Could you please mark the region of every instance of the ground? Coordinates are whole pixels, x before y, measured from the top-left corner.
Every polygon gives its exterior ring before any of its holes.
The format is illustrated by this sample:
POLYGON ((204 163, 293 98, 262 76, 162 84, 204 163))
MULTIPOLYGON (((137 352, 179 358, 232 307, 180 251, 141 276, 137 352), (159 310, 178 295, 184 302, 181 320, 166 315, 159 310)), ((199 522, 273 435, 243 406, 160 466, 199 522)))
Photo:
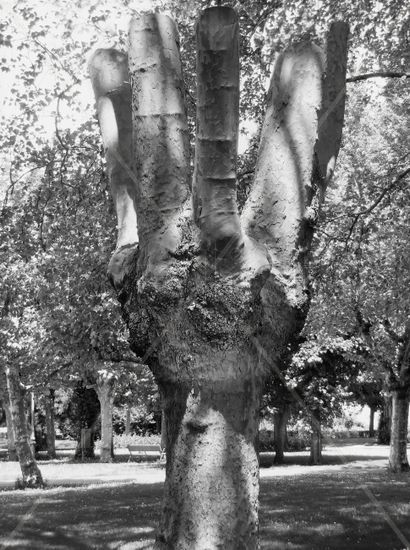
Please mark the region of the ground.
MULTIPOLYGON (((359 440, 329 444, 324 450, 325 465, 319 466, 307 466, 308 452, 287 454, 285 466, 261 467, 261 549, 266 550, 328 550, 362 549, 399 550, 410 549, 410 474, 391 475, 386 471, 388 448, 359 440)), ((36 550, 95 549, 152 549, 154 534, 160 511, 164 470, 155 464, 122 463, 106 464, 91 463, 81 464, 43 462, 39 463, 45 478, 53 485, 77 485, 69 487, 52 487, 44 491, 36 490, 24 491, 6 490, 0 493, 0 548, 36 550)), ((17 464, 1 462, 0 479, 5 487, 10 488, 12 478, 18 474, 17 464)), ((270 462, 271 456, 263 455, 262 464, 270 462)))

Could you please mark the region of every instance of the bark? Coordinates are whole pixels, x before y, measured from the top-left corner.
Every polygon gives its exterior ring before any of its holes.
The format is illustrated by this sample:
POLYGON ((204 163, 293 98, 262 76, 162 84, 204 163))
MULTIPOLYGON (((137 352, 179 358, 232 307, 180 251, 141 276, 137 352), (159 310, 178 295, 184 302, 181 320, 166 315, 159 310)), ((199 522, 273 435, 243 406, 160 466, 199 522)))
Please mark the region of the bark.
POLYGON ((290 404, 284 404, 283 408, 275 415, 274 435, 275 445, 275 458, 274 460, 275 464, 282 464, 284 460, 284 452, 286 447, 287 439, 287 433, 286 429, 290 414, 290 404))
POLYGON ((54 390, 50 388, 49 393, 45 395, 45 416, 46 428, 47 450, 48 456, 51 460, 56 458, 55 437, 54 411, 54 390))
POLYGON ((96 50, 89 64, 89 69, 97 102, 97 110, 107 163, 109 179, 118 222, 118 228, 116 249, 109 263, 108 272, 111 281, 117 289, 120 286, 130 267, 130 261, 138 244, 137 223, 135 201, 136 197, 135 178, 132 169, 132 150, 131 89, 129 81, 127 55, 114 49, 96 50))
POLYGON ((203 385, 199 391, 186 386, 167 384, 164 390, 166 397, 165 407, 167 440, 167 458, 165 492, 163 508, 164 512, 157 541, 157 548, 176 548, 180 549, 203 548, 250 549, 257 548, 258 524, 258 462, 254 444, 258 423, 259 392, 257 387, 250 383, 241 389, 230 385, 227 389, 220 385, 203 385))
POLYGON ((376 409, 374 407, 370 407, 369 429, 369 437, 371 438, 375 437, 374 421, 376 409))
POLYGON ((20 381, 18 371, 12 366, 8 366, 6 369, 7 387, 10 401, 10 409, 15 439, 15 445, 22 473, 23 483, 23 487, 34 488, 43 487, 44 485, 41 473, 35 460, 30 444, 29 433, 27 427, 27 420, 24 402, 24 393, 20 381))
MULTIPOLYGON (((327 53, 326 77, 322 52, 317 48, 303 43, 283 55, 273 77, 255 181, 241 218, 236 207, 236 158, 238 118, 238 22, 234 11, 226 6, 204 9, 197 24, 198 59, 197 143, 195 152, 192 214, 189 186, 189 152, 177 31, 173 22, 166 16, 156 13, 137 15, 131 24, 129 62, 131 80, 135 169, 135 191, 139 246, 129 265, 117 277, 119 297, 129 329, 132 350, 150 365, 165 401, 167 461, 164 506, 157 548, 181 550, 258 548, 258 463, 255 448, 262 381, 291 345, 304 324, 308 307, 308 284, 305 267, 313 230, 311 208, 318 185, 327 183, 340 140, 341 120, 339 107, 344 95, 345 41, 337 39, 327 53), (337 98, 338 117, 331 112, 330 98, 337 98), (327 114, 330 122, 318 121, 318 113, 327 114), (317 144, 323 138, 333 145, 317 144)), ((342 26, 332 30, 337 36, 342 26)), ((101 65, 100 78, 106 73, 101 65)))
POLYGON ((391 472, 400 472, 409 470, 409 464, 407 456, 407 443, 408 427, 409 405, 409 396, 407 391, 399 390, 392 391, 392 415, 389 465, 391 472))
POLYGON ((13 426, 12 423, 12 419, 8 395, 7 394, 2 402, 6 417, 7 432, 8 444, 8 461, 16 461, 18 460, 15 443, 13 426))
POLYGON ((380 414, 378 430, 378 444, 386 444, 386 445, 390 443, 391 421, 391 409, 392 407, 391 398, 386 398, 384 404, 380 414))
POLYGON ((313 412, 311 422, 311 436, 310 459, 310 463, 313 465, 322 464, 322 438, 320 421, 320 417, 318 413, 313 412))
POLYGON ((109 373, 104 373, 104 375, 100 374, 97 380, 96 389, 101 408, 101 439, 100 462, 112 462, 113 458, 113 431, 112 420, 114 396, 114 390, 115 380, 113 375, 109 373))

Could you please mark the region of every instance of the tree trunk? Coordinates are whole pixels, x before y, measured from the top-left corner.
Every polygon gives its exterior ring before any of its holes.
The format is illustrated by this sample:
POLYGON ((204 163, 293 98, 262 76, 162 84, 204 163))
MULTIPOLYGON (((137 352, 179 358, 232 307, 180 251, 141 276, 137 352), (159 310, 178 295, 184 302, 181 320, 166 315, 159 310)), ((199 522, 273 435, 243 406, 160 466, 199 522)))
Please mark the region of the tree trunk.
POLYGON ((315 465, 322 463, 322 438, 320 421, 320 417, 318 413, 312 413, 311 426, 311 436, 310 459, 310 464, 315 465))
POLYGON ((258 461, 254 444, 258 426, 259 392, 254 385, 250 384, 241 389, 231 386, 224 389, 222 385, 217 388, 203 385, 200 390, 184 386, 167 384, 164 388, 167 442, 167 460, 164 505, 164 511, 156 548, 189 550, 195 548, 256 549, 258 532, 258 461))
POLYGON ((390 444, 391 424, 391 406, 392 408, 391 398, 385 398, 383 407, 380 414, 378 430, 378 444, 382 444, 386 445, 390 444))
POLYGON ((165 413, 164 409, 162 409, 161 418, 161 445, 162 449, 166 448, 167 443, 166 426, 166 422, 165 413))
POLYGON ((21 385, 18 373, 14 366, 8 366, 6 369, 7 386, 10 400, 10 409, 15 440, 15 445, 22 473, 23 483, 24 487, 34 488, 43 487, 44 485, 41 473, 35 460, 30 444, 24 400, 24 394, 21 385))
POLYGON ((409 399, 408 392, 399 389, 392 392, 392 413, 389 467, 392 472, 400 472, 409 470, 409 465, 407 455, 408 415, 409 417, 409 399))
POLYGON ((287 423, 289 419, 290 411, 290 404, 285 404, 281 410, 275 415, 274 426, 275 455, 274 464, 282 464, 284 461, 284 452, 286 447, 287 439, 287 423))
POLYGON ((55 436, 54 406, 54 390, 51 388, 44 398, 45 406, 46 437, 47 443, 47 451, 49 459, 56 459, 55 436))
POLYGON ((112 462, 113 458, 113 429, 112 420, 114 396, 114 378, 108 375, 106 376, 99 376, 97 380, 96 390, 100 402, 101 412, 101 438, 100 461, 103 462, 112 462))
POLYGON ((282 357, 304 325, 308 308, 307 262, 319 200, 316 189, 323 191, 332 174, 340 143, 344 106, 347 27, 339 22, 333 25, 328 42, 326 68, 322 51, 313 45, 299 44, 282 55, 274 71, 253 188, 240 216, 236 199, 236 161, 239 114, 239 72, 238 19, 233 9, 225 6, 203 10, 197 26, 197 126, 192 197, 190 186, 189 140, 176 26, 170 18, 158 13, 137 14, 130 25, 129 80, 123 53, 100 49, 91 60, 90 67, 119 226, 136 227, 121 207, 136 208, 139 244, 136 249, 134 235, 113 256, 108 267, 129 328, 131 348, 150 365, 165 398, 167 457, 164 505, 157 547, 169 550, 258 549, 258 462, 255 450, 261 383, 282 357), (132 128, 124 122, 130 109, 126 99, 132 96, 132 128), (119 170, 129 175, 126 185, 119 170), (133 174, 127 158, 134 158, 133 174), (135 136, 131 154, 130 133, 135 136), (132 94, 126 86, 131 80, 132 94))
POLYGON ((17 461, 18 459, 15 444, 14 432, 12 423, 12 419, 9 400, 8 394, 6 394, 3 403, 3 407, 5 411, 6 419, 7 430, 8 446, 8 461, 17 461))
POLYGON ((131 408, 130 404, 127 404, 126 406, 126 410, 125 429, 125 435, 130 435, 131 429, 131 408))
POLYGON ((376 409, 374 407, 370 407, 370 411, 369 428, 369 438, 371 438, 375 437, 374 421, 376 409))

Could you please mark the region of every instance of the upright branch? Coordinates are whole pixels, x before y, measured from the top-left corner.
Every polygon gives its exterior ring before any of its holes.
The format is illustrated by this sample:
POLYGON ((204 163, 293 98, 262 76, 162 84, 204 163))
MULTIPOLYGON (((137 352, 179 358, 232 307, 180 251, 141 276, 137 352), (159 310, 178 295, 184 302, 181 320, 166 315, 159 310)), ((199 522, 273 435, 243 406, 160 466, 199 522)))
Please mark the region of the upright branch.
POLYGON ((175 254, 181 242, 181 219, 187 206, 187 200, 189 193, 189 151, 188 132, 184 100, 184 88, 179 51, 179 41, 176 26, 172 19, 165 15, 157 13, 142 13, 135 16, 131 22, 129 34, 130 47, 129 52, 129 61, 132 89, 132 114, 134 137, 133 151, 137 184, 138 231, 140 240, 140 266, 145 268, 148 263, 152 269, 168 259, 170 254, 175 254))
POLYGON ((206 250, 218 252, 224 251, 224 257, 238 248, 241 240, 241 233, 236 198, 236 166, 239 114, 239 30, 236 12, 227 7, 208 9, 201 14, 197 27, 197 119, 194 178, 193 183, 194 217, 201 231, 201 241, 206 250))
POLYGON ((100 49, 95 52, 89 63, 89 70, 96 99, 98 116, 108 169, 108 174, 118 222, 118 233, 116 251, 111 260, 108 270, 111 280, 117 288, 122 284, 131 252, 138 243, 136 208, 135 200, 136 196, 136 186, 135 177, 132 170, 132 128, 131 105, 131 91, 128 72, 128 62, 126 54, 113 49, 100 49))
POLYGON ((305 268, 304 261, 309 250, 320 197, 317 191, 321 186, 322 194, 332 174, 340 143, 343 123, 348 26, 341 22, 332 24, 328 35, 326 55, 316 46, 306 42, 301 42, 289 48, 279 56, 274 69, 268 96, 268 104, 264 122, 254 180, 242 217, 246 233, 267 246, 274 269, 287 278, 299 279, 302 271, 300 289, 304 289, 305 268))

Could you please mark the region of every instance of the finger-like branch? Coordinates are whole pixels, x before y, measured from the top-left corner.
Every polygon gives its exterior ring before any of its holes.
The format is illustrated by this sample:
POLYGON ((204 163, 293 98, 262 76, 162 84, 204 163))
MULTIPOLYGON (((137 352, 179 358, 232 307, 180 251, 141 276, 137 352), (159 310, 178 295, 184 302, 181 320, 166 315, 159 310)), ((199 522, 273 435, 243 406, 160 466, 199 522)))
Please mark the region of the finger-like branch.
POLYGON ((142 253, 141 257, 154 264, 167 258, 169 252, 174 252, 181 240, 180 230, 182 210, 189 193, 189 184, 188 137, 184 97, 184 89, 179 51, 178 33, 174 22, 168 16, 157 13, 143 13, 135 16, 131 22, 129 37, 130 42, 129 63, 132 88, 132 107, 134 146, 134 155, 138 185, 138 198, 137 205, 139 238, 142 253))
POLYGON ((327 38, 325 75, 323 83, 323 92, 322 103, 318 123, 318 138, 315 150, 318 162, 319 176, 326 187, 333 174, 341 142, 345 107, 346 85, 347 43, 349 29, 346 23, 340 21, 331 24, 327 38))
POLYGON ((104 145, 112 194, 117 214, 118 224, 117 250, 110 262, 109 271, 110 276, 115 286, 121 285, 126 269, 125 265, 130 249, 135 247, 138 242, 136 208, 135 202, 136 194, 136 180, 131 168, 132 150, 131 93, 128 71, 128 64, 126 55, 114 49, 102 49, 96 51, 89 64, 89 70, 97 103, 98 116, 104 145))
POLYGON ((201 14, 197 28, 197 63, 198 83, 197 106, 197 136, 195 153, 194 198, 195 222, 200 226, 202 243, 209 250, 215 249, 219 253, 237 249, 241 239, 241 234, 236 202, 236 163, 239 115, 239 46, 238 41, 239 31, 236 12, 228 7, 215 7, 204 10, 201 14))
POLYGON ((323 54, 319 48, 304 42, 291 47, 279 57, 274 70, 268 96, 268 105, 262 132, 259 153, 253 186, 242 214, 243 224, 247 234, 265 244, 270 251, 273 265, 283 273, 288 273, 297 257, 297 246, 302 221, 305 214, 306 204, 311 195, 314 150, 318 129, 318 112, 321 106, 322 92, 323 54))

